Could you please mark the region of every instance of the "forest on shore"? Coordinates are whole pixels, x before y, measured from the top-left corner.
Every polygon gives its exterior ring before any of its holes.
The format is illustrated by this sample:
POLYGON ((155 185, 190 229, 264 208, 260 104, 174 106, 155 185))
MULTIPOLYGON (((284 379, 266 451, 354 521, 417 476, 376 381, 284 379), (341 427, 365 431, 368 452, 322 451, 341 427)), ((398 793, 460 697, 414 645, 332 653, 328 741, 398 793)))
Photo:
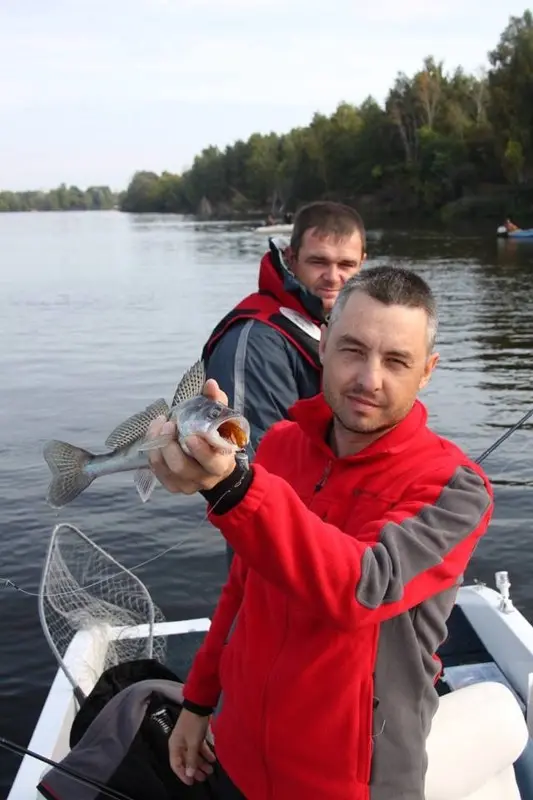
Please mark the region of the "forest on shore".
POLYGON ((0 212, 43 211, 94 210, 109 210, 118 206, 120 202, 120 195, 112 192, 108 186, 89 187, 84 191, 75 186, 68 187, 63 183, 57 188, 47 192, 41 191, 26 191, 22 192, 0 191, 0 212))
POLYGON ((233 218, 294 211, 301 203, 320 198, 340 200, 356 206, 362 213, 436 215, 445 221, 467 217, 487 218, 530 214, 523 224, 533 226, 533 15, 528 9, 521 17, 511 17, 494 50, 488 52, 488 64, 472 76, 459 67, 449 74, 433 57, 426 58, 420 70, 410 77, 399 73, 382 107, 370 96, 359 107, 342 101, 330 117, 316 112, 309 125, 284 133, 254 134, 223 149, 212 145, 197 155, 191 167, 182 173, 138 171, 125 190, 116 197, 107 187, 85 191, 63 187, 50 193, 0 193, 0 211, 57 208, 99 208, 118 207, 124 212, 190 213, 202 217, 233 218), (24 198, 25 208, 14 208, 18 198, 24 198))

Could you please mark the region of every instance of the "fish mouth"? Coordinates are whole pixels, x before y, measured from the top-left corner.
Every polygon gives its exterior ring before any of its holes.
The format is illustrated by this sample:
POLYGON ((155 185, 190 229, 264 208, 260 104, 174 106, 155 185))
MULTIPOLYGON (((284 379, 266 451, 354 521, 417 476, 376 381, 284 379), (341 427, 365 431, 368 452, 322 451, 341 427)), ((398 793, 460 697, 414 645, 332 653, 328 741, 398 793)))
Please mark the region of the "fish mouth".
POLYGON ((216 426, 216 430, 220 437, 227 443, 234 446, 236 449, 241 450, 245 448, 249 441, 250 435, 250 427, 247 421, 243 417, 233 418, 234 419, 225 420, 216 426))

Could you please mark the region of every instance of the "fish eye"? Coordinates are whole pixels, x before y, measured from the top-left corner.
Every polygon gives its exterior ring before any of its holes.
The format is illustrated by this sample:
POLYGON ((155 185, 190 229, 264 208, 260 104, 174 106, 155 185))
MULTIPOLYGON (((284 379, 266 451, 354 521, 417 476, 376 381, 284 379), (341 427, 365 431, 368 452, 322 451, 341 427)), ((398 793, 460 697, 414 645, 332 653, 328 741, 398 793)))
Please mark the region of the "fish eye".
POLYGON ((220 416, 221 412, 222 409, 217 405, 211 407, 208 412, 208 417, 213 420, 218 418, 220 416))

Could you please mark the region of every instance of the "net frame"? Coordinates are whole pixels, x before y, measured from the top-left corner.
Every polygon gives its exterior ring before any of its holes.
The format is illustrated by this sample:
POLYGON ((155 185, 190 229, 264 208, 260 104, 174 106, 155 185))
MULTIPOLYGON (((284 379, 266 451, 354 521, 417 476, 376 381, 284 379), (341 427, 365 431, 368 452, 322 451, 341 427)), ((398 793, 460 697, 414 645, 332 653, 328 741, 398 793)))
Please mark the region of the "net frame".
POLYGON ((140 658, 154 658, 164 664, 166 652, 166 636, 154 636, 155 625, 166 620, 153 601, 149 591, 141 579, 71 523, 58 523, 52 531, 42 571, 38 597, 38 613, 44 636, 59 666, 72 686, 78 700, 84 700, 86 694, 65 662, 65 655, 75 635, 81 631, 87 631, 103 651, 103 669, 119 663, 140 658), (121 631, 147 624, 148 635, 143 637, 121 637, 121 631), (81 554, 76 565, 71 562, 72 552, 81 554))

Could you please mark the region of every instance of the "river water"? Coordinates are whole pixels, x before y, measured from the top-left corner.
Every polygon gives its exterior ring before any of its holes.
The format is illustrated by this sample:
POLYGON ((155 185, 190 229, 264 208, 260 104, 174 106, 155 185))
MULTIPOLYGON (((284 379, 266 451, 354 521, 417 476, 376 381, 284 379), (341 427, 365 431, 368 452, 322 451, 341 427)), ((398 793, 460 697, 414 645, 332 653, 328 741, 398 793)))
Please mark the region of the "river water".
MULTIPOLYGON (((167 619, 210 615, 225 572, 224 545, 220 535, 203 520, 204 503, 193 498, 175 498, 160 490, 143 507, 127 475, 101 480, 60 513, 44 505, 49 473, 40 453, 46 438, 61 438, 98 451, 113 426, 161 395, 169 399, 182 372, 198 357, 205 338, 225 310, 256 286, 258 261, 267 242, 241 223, 198 223, 177 217, 123 215, 118 212, 0 214, 0 577, 12 580, 22 591, 0 586, 0 735, 27 744, 56 667, 38 624, 37 593, 43 560, 52 529, 58 521, 75 523, 128 568, 175 544, 175 549, 137 571, 167 619)), ((441 319, 439 342, 441 364, 422 398, 428 406, 432 426, 477 456, 533 405, 533 242, 498 243, 493 235, 453 237, 429 231, 371 231, 368 265, 393 263, 413 268, 429 281, 439 300, 441 319)), ((527 425, 484 463, 496 486, 496 514, 490 531, 477 550, 468 575, 492 582, 495 569, 509 569, 513 596, 520 609, 533 620, 533 544, 530 530, 533 511, 533 435, 527 425)), ((0 751, 0 797, 5 797, 20 760, 0 751)))

